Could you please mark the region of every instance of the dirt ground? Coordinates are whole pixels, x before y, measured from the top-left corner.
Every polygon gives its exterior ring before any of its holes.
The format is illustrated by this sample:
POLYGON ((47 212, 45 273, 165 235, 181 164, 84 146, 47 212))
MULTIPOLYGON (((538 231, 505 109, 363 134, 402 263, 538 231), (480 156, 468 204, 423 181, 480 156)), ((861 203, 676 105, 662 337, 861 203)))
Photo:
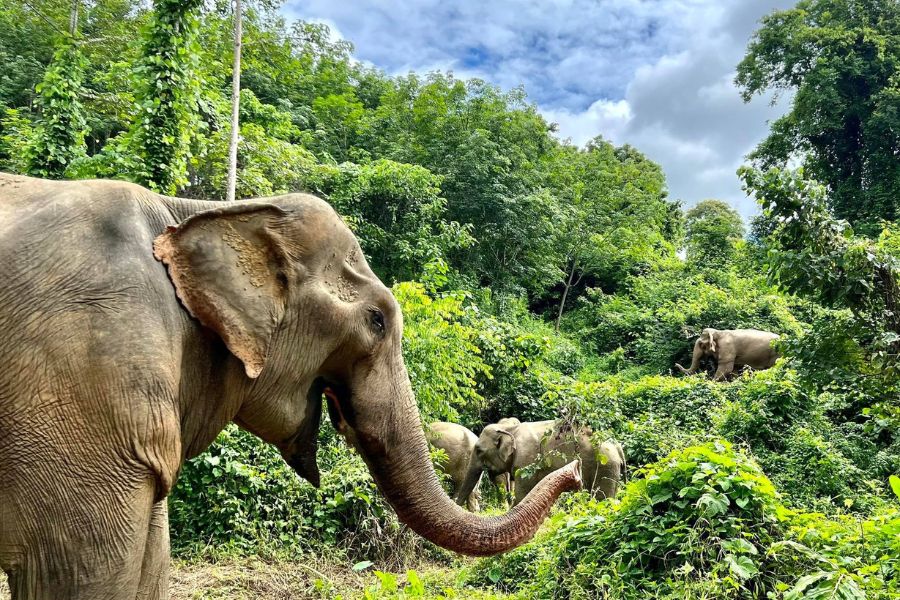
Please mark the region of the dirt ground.
MULTIPOLYGON (((173 562, 170 577, 170 600, 257 600, 333 599, 338 593, 348 600, 360 596, 364 587, 372 584, 372 576, 356 574, 348 568, 323 563, 312 559, 302 562, 283 562, 269 563, 254 559, 215 563, 196 563, 192 564, 173 562)), ((10 600, 5 576, 0 572, 0 600, 10 600)))

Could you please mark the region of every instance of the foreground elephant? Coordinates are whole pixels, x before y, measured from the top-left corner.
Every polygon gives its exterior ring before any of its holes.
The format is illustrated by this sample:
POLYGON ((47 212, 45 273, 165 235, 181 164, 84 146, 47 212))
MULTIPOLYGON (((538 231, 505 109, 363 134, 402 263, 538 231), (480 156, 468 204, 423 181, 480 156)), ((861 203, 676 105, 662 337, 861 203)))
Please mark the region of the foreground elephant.
POLYGON ((691 375, 697 372, 702 358, 713 357, 718 362, 714 380, 722 381, 737 368, 745 366, 760 370, 772 367, 779 357, 772 343, 779 338, 778 334, 752 329, 720 330, 705 328, 695 343, 691 365, 688 370, 676 362, 676 367, 684 374, 691 375))
POLYGON ((605 442, 596 447, 592 442, 590 432, 586 429, 576 432, 563 421, 549 421, 514 423, 499 423, 485 426, 475 447, 475 456, 461 494, 467 493, 478 480, 482 472, 487 471, 493 478, 506 473, 512 480, 514 488, 514 506, 518 505, 534 487, 561 466, 574 459, 580 459, 584 484, 597 498, 612 498, 616 493, 620 482, 624 479, 626 464, 623 450, 617 442, 605 442))
POLYGON ((579 488, 581 476, 574 462, 552 475, 519 506, 501 517, 482 519, 460 508, 444 493, 435 475, 401 352, 402 318, 397 302, 369 268, 353 235, 329 205, 314 196, 298 194, 234 203, 190 201, 160 196, 136 185, 108 181, 54 182, 0 174, 0 475, 0 562, 16 600, 127 600, 167 597, 168 535, 166 500, 184 460, 202 452, 230 420, 276 446, 298 474, 317 485, 316 442, 324 392, 333 424, 360 453, 378 485, 403 522, 436 544, 467 554, 486 555, 508 550, 531 538, 560 492, 579 488))
POLYGON ((433 422, 426 429, 426 437, 429 443, 436 448, 443 450, 447 458, 446 463, 441 466, 441 470, 448 476, 453 487, 453 493, 457 503, 466 506, 471 512, 477 512, 480 508, 480 489, 478 483, 467 497, 461 498, 456 494, 463 485, 478 437, 469 429, 459 424, 447 422, 433 422))

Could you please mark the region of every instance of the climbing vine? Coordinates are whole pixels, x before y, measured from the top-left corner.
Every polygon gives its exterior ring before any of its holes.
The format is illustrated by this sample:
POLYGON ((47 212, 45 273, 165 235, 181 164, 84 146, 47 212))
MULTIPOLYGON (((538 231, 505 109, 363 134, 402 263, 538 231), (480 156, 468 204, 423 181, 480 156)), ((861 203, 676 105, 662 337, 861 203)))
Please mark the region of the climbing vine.
POLYGON ((187 182, 187 167, 191 140, 197 124, 197 103, 202 83, 198 78, 200 49, 197 39, 199 27, 198 15, 203 0, 155 0, 154 16, 145 34, 141 61, 134 71, 140 82, 138 97, 138 113, 131 130, 131 146, 137 160, 137 171, 133 177, 153 189, 171 194, 187 182))
POLYGON ((27 171, 34 175, 51 178, 62 178, 67 168, 73 160, 85 154, 85 136, 87 125, 81 100, 84 71, 86 62, 79 47, 77 39, 67 35, 62 41, 45 73, 42 81, 36 85, 40 115, 33 139, 27 153, 27 171))

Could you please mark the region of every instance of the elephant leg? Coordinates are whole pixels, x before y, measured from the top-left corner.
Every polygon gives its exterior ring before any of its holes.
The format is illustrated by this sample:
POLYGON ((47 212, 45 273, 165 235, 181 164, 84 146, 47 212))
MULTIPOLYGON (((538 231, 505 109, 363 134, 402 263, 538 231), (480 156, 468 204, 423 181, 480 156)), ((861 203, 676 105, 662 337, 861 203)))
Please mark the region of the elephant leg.
POLYGON ((723 381, 727 376, 733 372, 734 368, 734 360, 726 361, 722 361, 720 360, 717 366, 717 369, 714 376, 714 381, 723 381))
POLYGON ((154 504, 150 520, 147 539, 136 600, 165 600, 169 597, 168 590, 168 572, 170 559, 169 550, 169 532, 167 506, 167 501, 164 499, 154 504))
POLYGON ((81 488, 76 494, 60 498, 44 507, 44 514, 35 527, 24 552, 10 574, 11 600, 135 600, 142 573, 153 510, 154 483, 147 483, 119 496, 103 496, 81 488))

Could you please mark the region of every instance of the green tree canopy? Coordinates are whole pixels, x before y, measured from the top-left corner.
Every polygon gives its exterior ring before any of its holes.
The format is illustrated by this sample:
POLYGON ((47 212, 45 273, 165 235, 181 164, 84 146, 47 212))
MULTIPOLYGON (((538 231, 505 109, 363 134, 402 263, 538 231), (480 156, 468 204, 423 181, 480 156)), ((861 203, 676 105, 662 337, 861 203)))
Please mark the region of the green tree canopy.
POLYGON ((745 100, 772 90, 789 92, 792 96, 791 111, 773 123, 771 133, 750 156, 763 168, 785 164, 790 158, 802 157, 809 175, 828 186, 830 204, 838 218, 846 219, 859 228, 875 231, 880 219, 896 220, 900 215, 900 161, 896 160, 900 142, 900 6, 895 0, 801 0, 795 8, 775 12, 765 18, 749 44, 747 55, 739 65, 736 79, 745 100))
POLYGON ((744 236, 744 226, 741 216, 726 203, 719 200, 710 199, 702 201, 688 211, 685 216, 685 239, 688 262, 700 268, 712 269, 725 267, 730 264, 735 255, 735 243, 744 236))

